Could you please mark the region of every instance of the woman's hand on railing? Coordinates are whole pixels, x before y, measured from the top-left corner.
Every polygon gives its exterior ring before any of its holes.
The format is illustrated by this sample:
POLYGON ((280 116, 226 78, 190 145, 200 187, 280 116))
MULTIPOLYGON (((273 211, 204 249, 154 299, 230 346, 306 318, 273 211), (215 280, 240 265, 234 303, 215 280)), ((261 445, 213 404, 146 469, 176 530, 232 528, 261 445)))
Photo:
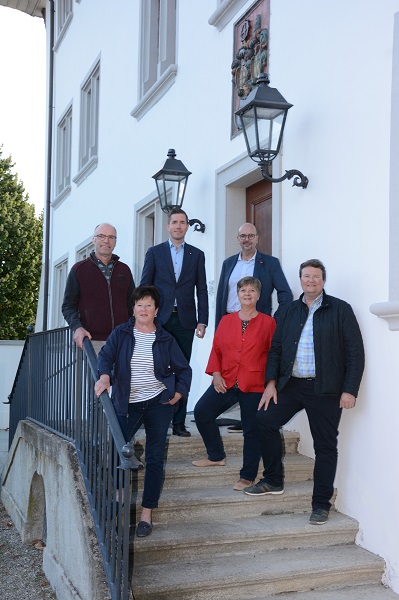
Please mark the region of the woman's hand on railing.
POLYGON ((103 374, 95 384, 94 389, 97 397, 98 397, 102 394, 101 393, 105 391, 110 392, 110 378, 107 374, 103 374))

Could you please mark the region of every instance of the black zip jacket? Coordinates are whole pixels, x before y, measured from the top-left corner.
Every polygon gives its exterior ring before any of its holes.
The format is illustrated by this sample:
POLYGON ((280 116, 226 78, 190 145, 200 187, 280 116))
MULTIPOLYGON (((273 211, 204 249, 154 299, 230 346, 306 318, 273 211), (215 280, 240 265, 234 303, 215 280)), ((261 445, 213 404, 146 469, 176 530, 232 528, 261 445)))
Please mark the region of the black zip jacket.
MULTIPOLYGON (((344 301, 328 295, 323 290, 323 298, 321 306, 317 309, 313 316, 313 327, 315 362, 316 375, 315 380, 315 393, 320 396, 339 395, 344 392, 357 396, 364 368, 364 350, 362 338, 358 323, 350 305, 344 301)), ((281 391, 291 377, 300 337, 309 312, 307 305, 302 301, 303 293, 300 298, 287 306, 281 311, 267 360, 265 381, 276 380, 277 391, 281 391)))

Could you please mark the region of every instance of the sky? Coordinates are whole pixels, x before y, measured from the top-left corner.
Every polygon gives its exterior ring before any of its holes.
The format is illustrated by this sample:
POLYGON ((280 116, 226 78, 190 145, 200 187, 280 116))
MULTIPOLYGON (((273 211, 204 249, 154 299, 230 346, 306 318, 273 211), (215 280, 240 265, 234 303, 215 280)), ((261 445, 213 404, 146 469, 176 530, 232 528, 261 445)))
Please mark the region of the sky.
POLYGON ((29 16, 20 11, 0 6, 0 55, 1 59, 0 82, 0 145, 3 145, 3 158, 11 155, 15 166, 13 170, 24 184, 25 192, 29 194, 29 202, 35 205, 36 215, 40 212, 44 206, 45 178, 46 97, 45 92, 46 57, 45 53, 46 41, 45 27, 43 19, 29 16))

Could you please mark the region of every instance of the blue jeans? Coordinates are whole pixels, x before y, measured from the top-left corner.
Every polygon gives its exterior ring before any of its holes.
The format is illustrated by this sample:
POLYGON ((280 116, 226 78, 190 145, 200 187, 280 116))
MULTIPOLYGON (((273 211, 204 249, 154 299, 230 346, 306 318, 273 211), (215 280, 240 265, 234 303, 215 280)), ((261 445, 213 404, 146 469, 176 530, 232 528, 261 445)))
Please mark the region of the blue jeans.
POLYGON ((169 425, 171 421, 174 409, 173 405, 160 403, 161 394, 147 401, 134 403, 129 403, 129 412, 128 416, 117 416, 121 429, 126 441, 130 441, 143 422, 146 434, 145 453, 145 469, 144 486, 142 502, 142 507, 152 509, 158 507, 158 502, 160 497, 163 480, 164 470, 164 457, 167 434, 169 425))
POLYGON ((260 445, 256 428, 256 417, 258 405, 262 394, 257 392, 243 392, 237 388, 230 388, 224 394, 216 392, 213 383, 198 401, 194 410, 195 422, 202 437, 207 450, 209 461, 220 461, 226 457, 222 440, 218 426, 215 421, 217 417, 238 402, 240 406, 244 440, 243 449, 243 465, 240 471, 240 478, 252 481, 257 477, 260 458, 260 445))
POLYGON ((342 411, 339 406, 341 395, 322 397, 314 395, 314 381, 291 378, 282 391, 278 392, 277 405, 271 401, 266 412, 262 407, 257 416, 257 425, 260 436, 261 450, 264 467, 263 477, 266 482, 274 486, 283 486, 284 473, 282 460, 283 456, 283 446, 280 428, 293 418, 295 414, 304 409, 307 413, 315 451, 314 484, 312 500, 312 508, 329 510, 331 506, 330 500, 333 494, 333 487, 337 464, 337 449, 338 427, 342 411))

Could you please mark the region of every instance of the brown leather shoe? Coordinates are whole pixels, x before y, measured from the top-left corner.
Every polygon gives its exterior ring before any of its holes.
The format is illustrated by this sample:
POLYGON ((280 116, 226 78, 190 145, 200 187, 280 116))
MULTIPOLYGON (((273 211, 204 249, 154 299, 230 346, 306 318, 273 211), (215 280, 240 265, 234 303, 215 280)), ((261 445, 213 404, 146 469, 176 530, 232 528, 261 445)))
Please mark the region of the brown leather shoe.
POLYGON ((253 485, 254 481, 247 480, 243 479, 239 479, 233 487, 233 490, 239 491, 243 491, 244 489, 245 488, 250 486, 253 485))
POLYGON ((206 459, 199 460, 195 461, 192 461, 192 464, 197 467, 202 467, 221 466, 225 466, 226 464, 226 459, 222 459, 221 461, 212 461, 206 458, 206 459))

